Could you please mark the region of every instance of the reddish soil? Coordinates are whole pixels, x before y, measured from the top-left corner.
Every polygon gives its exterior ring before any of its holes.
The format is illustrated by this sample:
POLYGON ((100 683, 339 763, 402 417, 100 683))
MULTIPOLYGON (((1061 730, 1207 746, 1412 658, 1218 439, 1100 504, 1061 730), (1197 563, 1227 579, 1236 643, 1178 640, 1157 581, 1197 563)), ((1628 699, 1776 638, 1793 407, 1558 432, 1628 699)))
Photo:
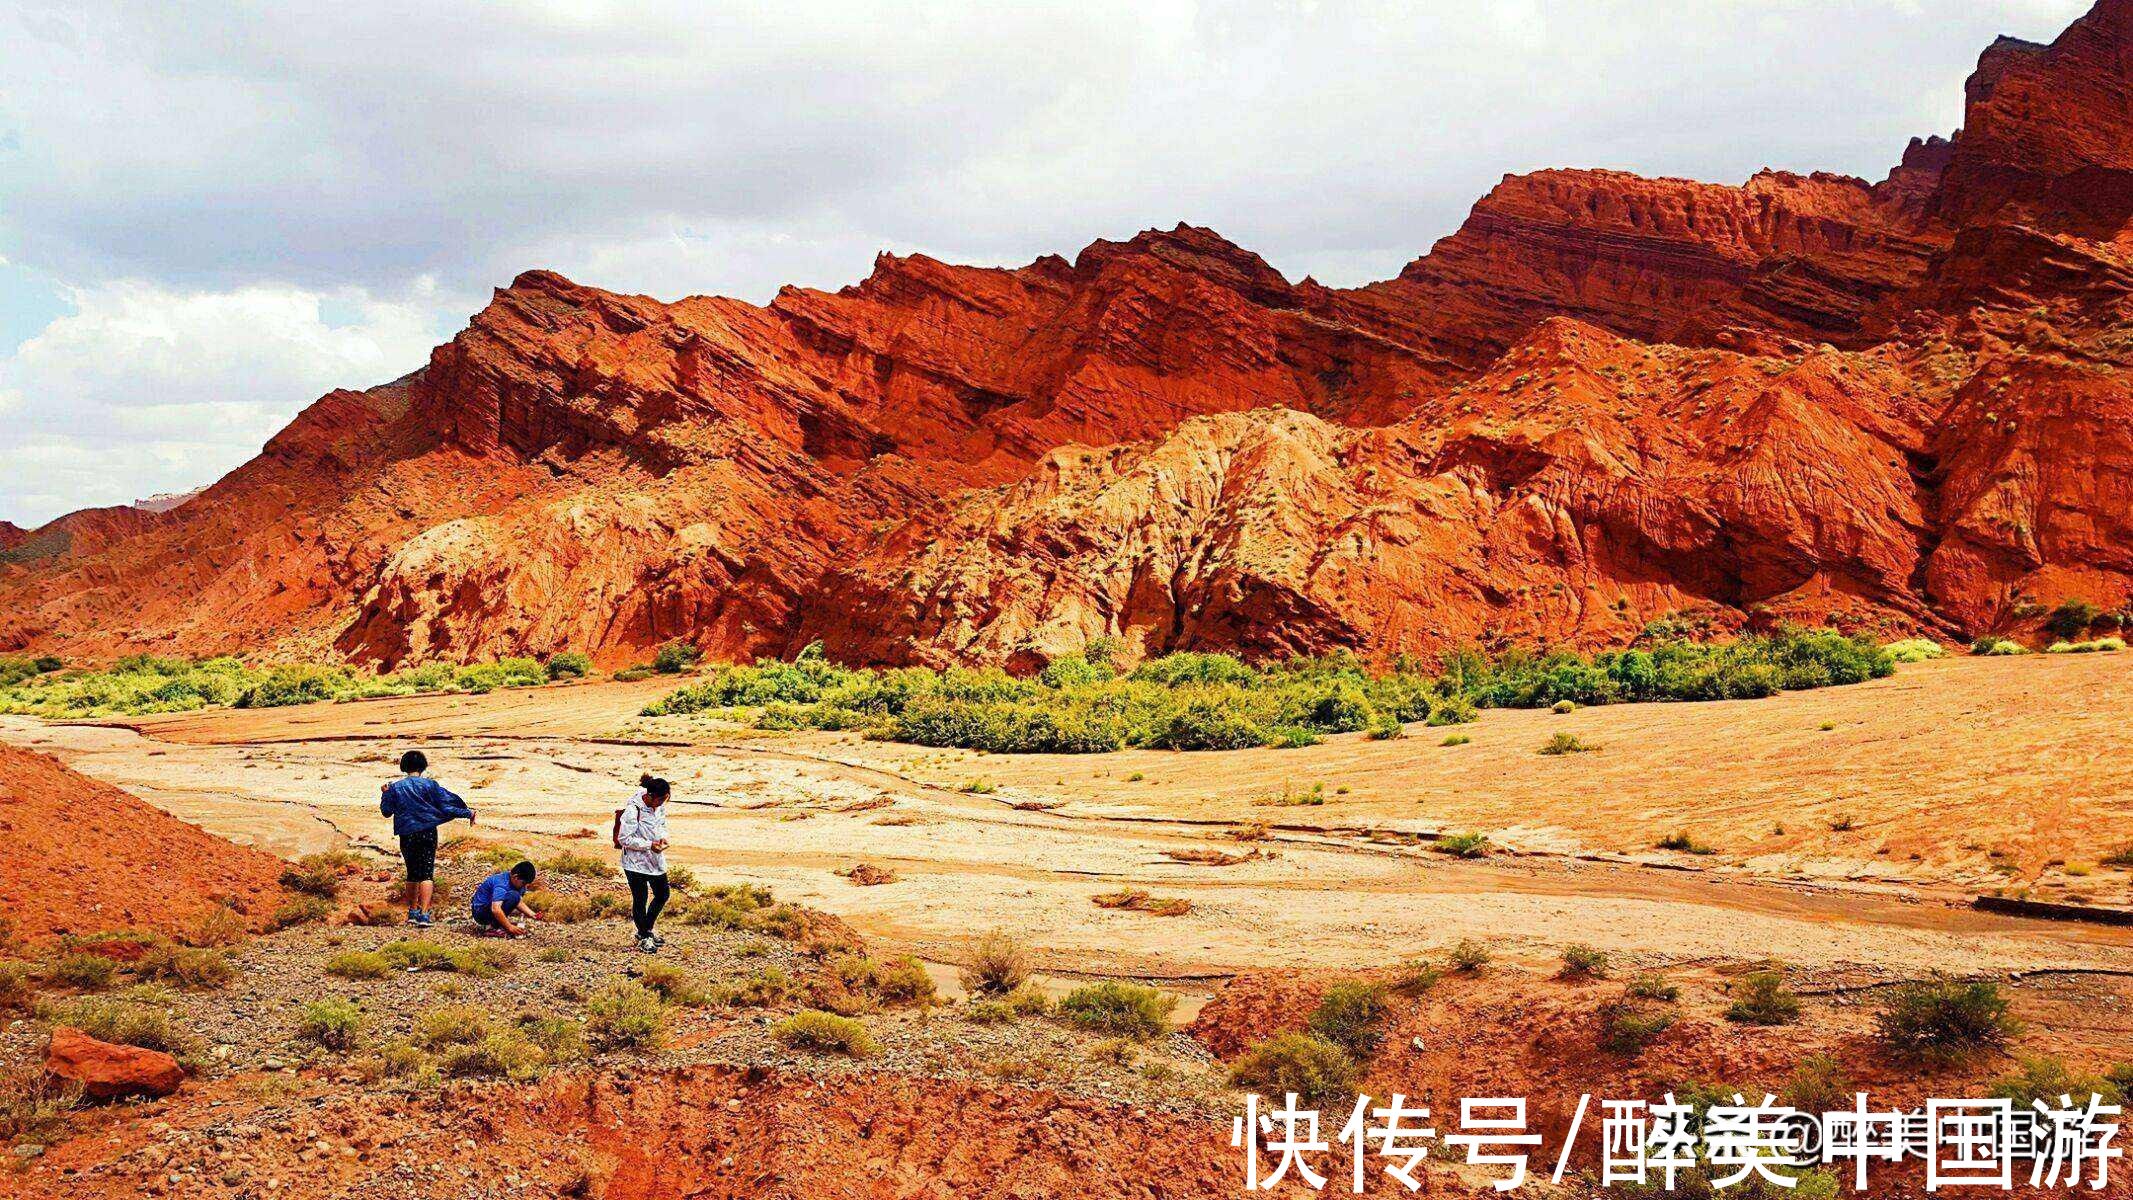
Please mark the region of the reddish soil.
POLYGON ((678 636, 725 657, 789 652, 815 637, 849 660, 1034 663, 1114 634, 1144 653, 1175 649, 1430 651, 1476 639, 1621 642, 1656 617, 1695 611, 1720 629, 1793 617, 1960 635, 2033 628, 2039 609, 2078 596, 2112 610, 2132 596, 2127 304, 2133 0, 2103 0, 2049 48, 2003 39, 1982 55, 1957 137, 1914 142, 1885 181, 1766 172, 1737 187, 1585 170, 1507 178, 1461 227, 1392 280, 1346 292, 1290 280, 1212 231, 1180 226, 1001 271, 884 255, 867 281, 834 293, 789 288, 765 307, 703 296, 668 304, 527 272, 406 380, 320 399, 254 460, 180 508, 83 511, 26 534, 0 560, 0 644, 99 657, 124 649, 267 652, 390 662, 585 648, 618 663, 678 636))
POLYGON ((83 776, 40 754, 0 743, 0 840, 6 844, 6 869, 0 872, 0 913, 17 939, 33 944, 60 935, 127 929, 179 933, 212 906, 227 905, 257 924, 283 898, 276 881, 284 864, 273 856, 229 843, 176 819, 118 789, 83 776))

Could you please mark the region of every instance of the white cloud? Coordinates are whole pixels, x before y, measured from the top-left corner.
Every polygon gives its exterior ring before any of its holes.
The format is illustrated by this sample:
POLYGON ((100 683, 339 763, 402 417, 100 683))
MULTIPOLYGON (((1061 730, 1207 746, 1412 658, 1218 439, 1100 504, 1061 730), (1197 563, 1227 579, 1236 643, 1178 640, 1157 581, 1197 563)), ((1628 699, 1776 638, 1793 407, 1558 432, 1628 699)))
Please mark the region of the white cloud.
POLYGON ((440 334, 438 314, 419 302, 424 298, 380 299, 354 288, 324 294, 285 286, 255 286, 222 293, 180 292, 130 279, 69 292, 73 309, 0 361, 0 411, 7 415, 10 471, 0 479, 0 510, 18 523, 39 522, 76 507, 127 502, 157 492, 186 490, 211 480, 247 459, 306 403, 334 387, 383 383, 421 365, 440 334))

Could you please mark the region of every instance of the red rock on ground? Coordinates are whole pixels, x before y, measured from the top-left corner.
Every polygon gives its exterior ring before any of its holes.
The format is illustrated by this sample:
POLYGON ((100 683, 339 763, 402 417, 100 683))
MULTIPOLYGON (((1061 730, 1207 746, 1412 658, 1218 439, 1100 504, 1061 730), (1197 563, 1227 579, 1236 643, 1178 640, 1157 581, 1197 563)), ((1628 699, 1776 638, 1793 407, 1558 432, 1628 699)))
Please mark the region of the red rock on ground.
POLYGON ((80 1087, 85 1098, 100 1100, 167 1096, 184 1083, 185 1071, 169 1054, 139 1047, 102 1042, 68 1026, 53 1029, 45 1065, 45 1072, 56 1079, 80 1087))
POLYGON ((1147 654, 1178 650, 1436 652, 1470 641, 1613 645, 1686 610, 1723 629, 1795 619, 1954 637, 2015 630, 2069 597, 2115 611, 2133 597, 2133 195, 2133 0, 2102 0, 2049 47, 2003 39, 1981 55, 1959 134, 1912 141, 1885 181, 1764 171, 1738 187, 1586 170, 1507 177, 1460 227, 1391 280, 1347 291, 1289 279, 1212 231, 1182 225, 1003 270, 883 254, 866 281, 833 293, 788 287, 766 306, 702 296, 665 304, 527 271, 407 379, 321 398, 249 463, 179 507, 76 512, 0 550, 0 646, 94 657, 136 650, 403 662, 584 649, 615 666, 681 637, 719 658, 790 654, 817 637, 844 660, 1034 665, 1104 634, 1147 654))
POLYGON ((119 790, 76 773, 42 754, 0 743, 0 843, 5 845, 5 869, 0 871, 0 912, 17 938, 33 943, 58 935, 129 929, 181 933, 212 906, 228 906, 258 925, 283 897, 276 881, 284 864, 272 855, 232 844, 168 815, 119 790))

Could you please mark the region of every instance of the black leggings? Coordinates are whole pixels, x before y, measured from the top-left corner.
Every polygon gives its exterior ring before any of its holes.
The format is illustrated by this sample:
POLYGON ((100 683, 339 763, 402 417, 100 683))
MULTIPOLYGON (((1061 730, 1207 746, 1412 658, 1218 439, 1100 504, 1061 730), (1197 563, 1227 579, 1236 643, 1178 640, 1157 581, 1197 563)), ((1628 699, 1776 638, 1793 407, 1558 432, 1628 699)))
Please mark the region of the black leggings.
POLYGON ((669 885, 666 873, 647 874, 624 870, 632 898, 632 918, 638 938, 651 936, 658 918, 669 898, 669 885))

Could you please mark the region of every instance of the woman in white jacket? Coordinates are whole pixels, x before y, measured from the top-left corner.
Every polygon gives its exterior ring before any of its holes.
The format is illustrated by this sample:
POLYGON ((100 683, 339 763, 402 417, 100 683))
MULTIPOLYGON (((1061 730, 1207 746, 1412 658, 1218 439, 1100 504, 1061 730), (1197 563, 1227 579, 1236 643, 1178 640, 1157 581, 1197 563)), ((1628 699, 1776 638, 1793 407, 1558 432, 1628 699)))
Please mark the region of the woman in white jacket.
POLYGON ((664 853, 668 846, 665 806, 672 792, 668 781, 647 775, 641 779, 642 788, 618 817, 614 842, 621 850, 621 864, 632 895, 632 916, 639 950, 654 954, 664 942, 656 933, 656 922, 670 895, 664 853))

